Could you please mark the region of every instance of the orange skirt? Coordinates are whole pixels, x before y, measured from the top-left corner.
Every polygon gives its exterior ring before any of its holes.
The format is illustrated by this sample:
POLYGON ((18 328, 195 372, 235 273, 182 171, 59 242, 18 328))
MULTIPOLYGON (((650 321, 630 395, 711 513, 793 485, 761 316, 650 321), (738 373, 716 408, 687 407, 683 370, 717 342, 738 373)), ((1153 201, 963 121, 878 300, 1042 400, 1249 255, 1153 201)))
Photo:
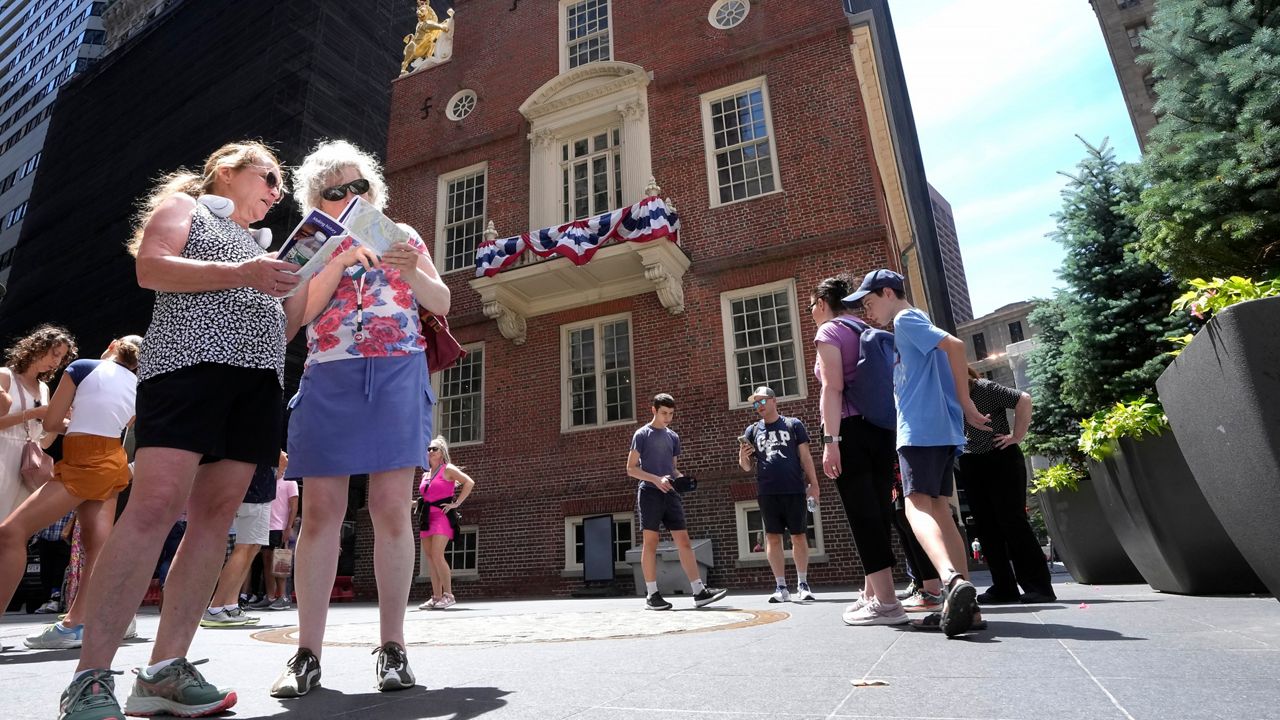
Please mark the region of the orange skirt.
POLYGON ((119 439, 92 435, 71 435, 63 438, 63 459, 55 465, 55 480, 62 482, 68 492, 72 495, 85 500, 110 500, 130 484, 131 476, 125 451, 119 439))

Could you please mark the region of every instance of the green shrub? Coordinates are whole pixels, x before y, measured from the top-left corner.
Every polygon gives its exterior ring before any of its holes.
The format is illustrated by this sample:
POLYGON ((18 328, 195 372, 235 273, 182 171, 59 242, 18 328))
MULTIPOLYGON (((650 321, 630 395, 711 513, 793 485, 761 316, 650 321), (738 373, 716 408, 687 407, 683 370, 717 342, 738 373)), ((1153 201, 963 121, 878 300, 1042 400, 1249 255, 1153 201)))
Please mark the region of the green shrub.
POLYGON ((1160 404, 1145 397, 1132 401, 1117 403, 1109 409, 1100 411, 1082 422, 1079 448, 1085 455, 1100 462, 1107 455, 1110 443, 1123 437, 1138 438, 1144 435, 1160 435, 1168 425, 1168 420, 1160 404))
POLYGON ((1047 490, 1064 491, 1076 491, 1080 480, 1086 477, 1085 472, 1079 467, 1069 463, 1060 463, 1043 470, 1036 470, 1030 488, 1031 493, 1039 493, 1047 490))

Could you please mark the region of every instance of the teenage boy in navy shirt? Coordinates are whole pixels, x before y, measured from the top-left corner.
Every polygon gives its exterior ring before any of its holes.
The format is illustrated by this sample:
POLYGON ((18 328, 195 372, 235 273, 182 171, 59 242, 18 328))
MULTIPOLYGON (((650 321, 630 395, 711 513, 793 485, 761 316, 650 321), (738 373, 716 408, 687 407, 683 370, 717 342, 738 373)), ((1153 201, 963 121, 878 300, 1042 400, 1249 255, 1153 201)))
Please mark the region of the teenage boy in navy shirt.
POLYGON ((680 452, 679 436, 668 427, 674 415, 675 401, 671 395, 662 392, 653 398, 653 420, 634 432, 625 470, 629 476, 640 481, 637 490, 637 508, 642 529, 643 540, 641 562, 646 585, 646 610, 670 610, 672 606, 657 590, 657 550, 660 526, 665 526, 675 542, 681 564, 689 580, 695 605, 699 608, 720 600, 727 594, 727 590, 706 587, 701 579, 686 527, 685 516, 679 493, 673 488, 673 480, 681 476, 676 469, 676 459, 680 452))
POLYGON ((967 365, 963 342, 932 324, 926 315, 906 301, 903 275, 881 268, 867 274, 858 291, 843 299, 846 305, 861 303, 868 318, 883 326, 893 325, 897 358, 894 369, 895 396, 898 410, 897 444, 908 518, 916 537, 943 579, 946 595, 941 613, 923 620, 919 627, 942 630, 949 638, 986 625, 980 619, 975 587, 963 576, 967 563, 966 545, 952 519, 948 498, 954 490, 953 467, 965 444, 965 421, 976 428, 990 429, 990 419, 978 411, 969 396, 967 365))
POLYGON ((739 466, 748 473, 756 466, 758 502, 766 535, 766 556, 775 577, 775 591, 769 600, 772 604, 791 600, 786 581, 783 533, 789 530, 792 540, 793 557, 797 572, 797 602, 809 602, 815 599, 807 581, 808 554, 807 531, 809 522, 808 498, 818 501, 819 489, 806 428, 800 420, 782 415, 778 412, 775 392, 767 386, 759 386, 748 399, 760 419, 745 428, 739 452, 739 466))

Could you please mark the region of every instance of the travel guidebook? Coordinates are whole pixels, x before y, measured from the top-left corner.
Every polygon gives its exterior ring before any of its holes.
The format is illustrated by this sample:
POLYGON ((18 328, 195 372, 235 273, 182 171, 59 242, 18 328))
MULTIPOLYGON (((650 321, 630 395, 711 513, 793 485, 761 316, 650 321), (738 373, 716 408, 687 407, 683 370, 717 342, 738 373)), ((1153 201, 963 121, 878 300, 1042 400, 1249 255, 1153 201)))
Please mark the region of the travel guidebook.
POLYGON ((336 219, 321 211, 313 209, 308 213, 290 235, 278 253, 276 258, 302 266, 295 274, 304 280, 318 273, 324 266, 346 236, 350 236, 380 256, 396 243, 409 241, 409 234, 368 202, 356 196, 336 219))

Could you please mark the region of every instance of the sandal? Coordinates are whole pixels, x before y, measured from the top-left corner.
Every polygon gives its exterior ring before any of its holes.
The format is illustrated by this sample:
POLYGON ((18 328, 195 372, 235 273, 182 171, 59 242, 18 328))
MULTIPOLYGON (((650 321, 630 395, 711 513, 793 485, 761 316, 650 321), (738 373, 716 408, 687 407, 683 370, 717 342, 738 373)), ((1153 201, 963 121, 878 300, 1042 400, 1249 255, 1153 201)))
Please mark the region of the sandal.
MULTIPOLYGON (((923 618, 910 621, 909 626, 916 630, 932 632, 937 632, 941 631, 941 613, 935 612, 923 618)), ((968 630, 973 631, 981 631, 988 629, 988 622, 984 619, 975 619, 968 630)))

